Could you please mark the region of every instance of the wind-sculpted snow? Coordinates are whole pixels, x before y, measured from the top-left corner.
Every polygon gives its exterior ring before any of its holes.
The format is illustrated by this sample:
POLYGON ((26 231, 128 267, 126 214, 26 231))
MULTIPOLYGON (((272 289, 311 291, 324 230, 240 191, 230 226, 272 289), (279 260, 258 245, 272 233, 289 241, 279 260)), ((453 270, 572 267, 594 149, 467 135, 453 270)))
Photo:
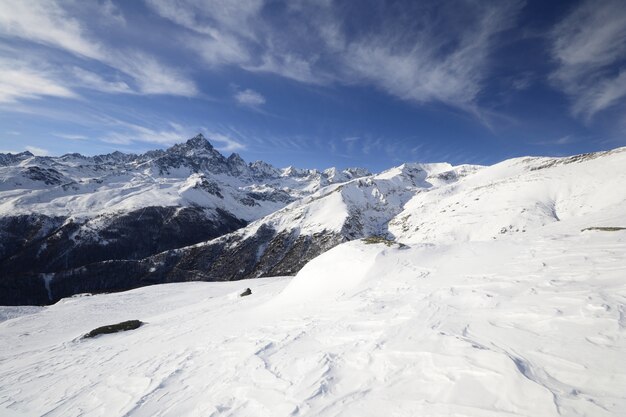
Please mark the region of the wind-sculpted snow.
MULTIPOLYGON (((306 196, 242 228, 215 239, 137 259, 98 261, 58 272, 24 277, 22 290, 55 300, 78 292, 115 291, 152 284, 196 280, 219 281, 156 285, 113 294, 79 294, 47 307, 0 307, 0 394, 0 415, 15 416, 266 416, 439 416, 500 417, 574 416, 623 417, 626 406, 626 206, 626 147, 609 152, 565 158, 517 158, 487 168, 441 164, 408 164, 377 174, 309 190, 306 196), (82 339, 90 330, 130 320, 146 323, 133 331, 82 339), (257 277, 297 274, 293 277, 257 277), (239 297, 249 287, 251 295, 239 297)), ((16 238, 21 232, 37 237, 52 235, 65 224, 63 218, 28 215, 0 230, 8 237, 0 253, 20 253, 29 241, 16 238)), ((199 189, 219 199, 212 173, 185 178, 184 192, 198 200, 199 189)))
POLYGON ((295 278, 272 278, 220 283, 183 283, 147 287, 123 293, 71 297, 43 309, 4 308, 7 320, 0 324, 0 415, 171 417, 188 416, 457 416, 480 417, 509 416, 577 416, 620 417, 626 408, 626 316, 624 302, 626 298, 626 232, 581 231, 585 226, 615 224, 625 217, 601 212, 550 223, 522 234, 504 234, 494 240, 404 245, 354 241, 339 245, 310 262, 295 278), (139 320, 147 324, 136 330, 82 340, 89 330, 127 320, 139 320), (252 294, 243 298, 238 295, 249 286, 252 294))

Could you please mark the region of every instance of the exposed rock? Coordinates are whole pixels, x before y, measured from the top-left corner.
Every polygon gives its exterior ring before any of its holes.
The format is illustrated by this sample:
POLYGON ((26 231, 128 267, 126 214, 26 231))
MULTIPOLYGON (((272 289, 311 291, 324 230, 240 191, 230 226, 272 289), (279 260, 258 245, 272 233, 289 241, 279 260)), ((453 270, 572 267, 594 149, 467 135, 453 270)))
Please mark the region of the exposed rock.
POLYGON ((130 320, 111 325, 102 326, 95 329, 83 336, 83 338, 94 338, 100 335, 107 334, 117 333, 118 332, 134 330, 142 326, 144 323, 138 320, 130 320))

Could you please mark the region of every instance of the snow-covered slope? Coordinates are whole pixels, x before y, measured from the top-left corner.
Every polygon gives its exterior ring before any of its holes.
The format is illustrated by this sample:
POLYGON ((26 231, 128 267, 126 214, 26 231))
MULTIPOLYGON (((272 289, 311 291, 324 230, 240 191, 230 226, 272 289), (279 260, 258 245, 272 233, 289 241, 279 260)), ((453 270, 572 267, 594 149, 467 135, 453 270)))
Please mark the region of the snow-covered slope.
POLYGON ((614 150, 565 158, 519 158, 510 160, 482 169, 451 184, 417 193, 404 207, 403 211, 389 223, 389 232, 401 242, 429 242, 433 243, 493 239, 505 233, 524 233, 551 223, 576 218, 583 218, 598 213, 604 213, 618 219, 626 213, 626 148, 619 148, 614 150))
POLYGON ((424 164, 412 163, 399 166, 375 175, 356 179, 340 184, 328 186, 309 196, 301 199, 270 215, 266 216, 242 231, 243 234, 253 233, 262 225, 269 226, 278 231, 298 229, 300 233, 307 234, 348 231, 358 237, 372 235, 386 234, 387 223, 403 209, 405 203, 418 192, 455 181, 459 178, 482 168, 477 166, 466 166, 454 167, 446 163, 424 164))
POLYGON ((438 416, 497 417, 575 416, 620 417, 626 409, 626 260, 626 231, 584 230, 597 225, 619 225, 611 214, 601 212, 569 218, 517 234, 504 234, 492 239, 433 244, 368 244, 359 240, 340 245, 312 261, 294 278, 273 278, 221 283, 184 283, 147 287, 123 293, 67 298, 52 306, 38 309, 2 308, 4 316, 24 315, 0 323, 0 415, 7 416, 259 416, 438 416), (136 330, 85 340, 80 337, 95 327, 136 318, 148 323, 136 330), (253 294, 242 298, 237 295, 249 286, 253 294))
POLYGON ((434 416, 497 417, 575 416, 621 417, 626 408, 626 147, 614 151, 564 158, 519 158, 485 168, 439 164, 407 164, 383 173, 328 186, 234 232, 208 242, 171 250, 144 259, 95 263, 35 280, 52 296, 87 288, 111 288, 190 280, 221 280, 300 271, 294 278, 278 277, 230 282, 203 282, 155 285, 121 293, 68 297, 49 307, 0 307, 0 415, 5 416, 349 416, 434 416), (86 340, 81 337, 96 327, 132 319, 147 323, 136 330, 86 340), (247 286, 253 291, 248 297, 238 296, 247 286))

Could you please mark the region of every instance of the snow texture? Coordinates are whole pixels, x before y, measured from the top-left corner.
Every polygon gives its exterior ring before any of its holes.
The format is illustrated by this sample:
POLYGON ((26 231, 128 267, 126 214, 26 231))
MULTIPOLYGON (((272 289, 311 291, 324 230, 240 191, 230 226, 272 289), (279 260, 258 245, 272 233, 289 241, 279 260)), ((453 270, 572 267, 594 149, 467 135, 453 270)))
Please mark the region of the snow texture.
POLYGON ((503 416, 625 416, 626 409, 626 230, 617 229, 626 226, 626 148, 609 152, 566 158, 520 158, 485 168, 405 165, 381 174, 324 189, 263 219, 279 226, 308 228, 312 231, 340 227, 354 208, 362 209, 365 228, 385 232, 390 241, 356 240, 339 245, 309 262, 294 278, 280 277, 230 282, 165 284, 114 294, 74 296, 44 308, 0 307, 0 403, 1 416, 461 416, 486 417, 503 416), (137 330, 85 340, 80 337, 96 327, 133 319, 147 323, 137 330), (238 297, 248 287, 252 295, 238 297))

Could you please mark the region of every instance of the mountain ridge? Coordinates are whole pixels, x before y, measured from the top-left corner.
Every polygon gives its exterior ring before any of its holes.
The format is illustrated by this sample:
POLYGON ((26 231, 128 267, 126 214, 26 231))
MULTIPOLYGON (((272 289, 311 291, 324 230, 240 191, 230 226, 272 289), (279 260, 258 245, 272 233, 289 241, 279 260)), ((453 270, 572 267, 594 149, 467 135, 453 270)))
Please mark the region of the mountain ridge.
MULTIPOLYGON (((60 216, 39 216, 34 213, 0 219, 5 234, 0 234, 0 293, 8 294, 0 303, 49 303, 79 292, 116 291, 159 283, 196 280, 219 281, 295 274, 310 260, 341 243, 371 236, 407 244, 426 244, 495 239, 541 227, 568 217, 605 210, 618 212, 626 197, 619 189, 620 181, 625 181, 626 147, 606 152, 562 158, 528 157, 511 159, 489 167, 465 165, 406 163, 377 174, 361 176, 358 170, 347 172, 287 169, 271 171, 265 163, 249 163, 264 172, 265 181, 257 182, 248 174, 233 175, 224 165, 229 158, 241 167, 241 158, 217 156, 213 147, 196 139, 190 144, 173 147, 175 152, 157 151, 158 156, 179 157, 167 172, 155 177, 151 166, 137 177, 122 175, 117 191, 135 187, 131 199, 144 194, 159 199, 160 206, 146 205, 120 213, 109 209, 120 205, 113 197, 106 212, 82 220, 60 216), (208 158, 222 168, 220 175, 205 169, 208 158), (239 216, 221 208, 238 203, 239 216), (190 165, 184 161, 197 151, 202 155, 190 165)), ((62 188, 59 181, 42 189, 62 188)))

